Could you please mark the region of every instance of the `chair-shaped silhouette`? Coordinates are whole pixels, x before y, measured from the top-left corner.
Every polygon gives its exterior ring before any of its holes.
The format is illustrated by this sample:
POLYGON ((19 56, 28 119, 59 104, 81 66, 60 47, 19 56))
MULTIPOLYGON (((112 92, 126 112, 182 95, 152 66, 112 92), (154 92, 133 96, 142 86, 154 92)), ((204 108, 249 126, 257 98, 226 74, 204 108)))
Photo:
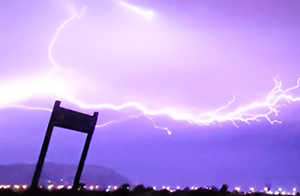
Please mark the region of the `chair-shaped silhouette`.
POLYGON ((73 185, 73 190, 78 190, 80 183, 79 183, 84 164, 92 137, 98 117, 98 113, 94 112, 93 116, 88 115, 60 107, 60 101, 56 101, 54 105, 53 109, 47 129, 44 140, 39 157, 36 167, 34 175, 32 179, 31 188, 34 189, 38 187, 38 184, 47 151, 53 130, 54 126, 73 130, 81 132, 88 134, 87 135, 84 147, 78 167, 74 180, 73 185))

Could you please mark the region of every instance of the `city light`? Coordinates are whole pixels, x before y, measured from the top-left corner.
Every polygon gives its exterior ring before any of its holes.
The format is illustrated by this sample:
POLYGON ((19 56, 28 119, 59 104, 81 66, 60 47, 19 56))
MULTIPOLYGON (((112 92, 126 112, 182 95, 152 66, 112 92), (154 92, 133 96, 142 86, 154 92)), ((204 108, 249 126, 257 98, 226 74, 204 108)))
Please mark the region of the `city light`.
POLYGON ((49 191, 50 190, 54 187, 53 183, 52 185, 48 185, 47 187, 49 191))
POLYGON ((57 189, 61 189, 64 188, 64 185, 59 185, 58 184, 57 189))
POLYGON ((14 185, 14 189, 19 189, 20 187, 20 185, 14 185))
MULTIPOLYGON (((277 191, 273 192, 267 187, 264 187, 263 192, 273 195, 296 195, 297 193, 297 188, 292 188, 289 192, 288 190, 284 191, 283 188, 279 188, 277 191)), ((24 189, 24 190, 28 188, 28 185, 24 184, 23 185, 18 184, 12 185, 6 184, 2 185, 0 185, 0 189, 11 189, 9 188, 16 190, 24 189)), ((57 190, 65 188, 68 189, 72 189, 72 185, 61 185, 63 184, 57 185, 51 184, 47 186, 46 186, 48 190, 51 190, 56 189, 57 190)), ((162 190, 169 190, 167 191, 173 192, 177 190, 180 190, 180 186, 176 186, 176 188, 172 189, 171 186, 162 186, 162 190)), ((86 185, 88 186, 84 186, 86 190, 90 190, 93 191, 97 189, 99 189, 99 185, 86 185)), ((114 185, 109 185, 105 190, 106 192, 113 191, 118 189, 118 186, 114 185)), ((234 191, 240 192, 244 191, 239 187, 236 187, 235 186, 234 191)), ((255 193, 255 189, 254 187, 250 187, 250 192, 248 193, 255 193)), ((196 190, 200 187, 195 186, 191 186, 190 189, 192 190, 196 190)), ((213 189, 209 186, 204 186, 203 188, 207 190, 211 190, 213 189)), ((157 191, 157 186, 152 186, 153 190, 157 191)), ((41 189, 44 186, 40 186, 41 189)))

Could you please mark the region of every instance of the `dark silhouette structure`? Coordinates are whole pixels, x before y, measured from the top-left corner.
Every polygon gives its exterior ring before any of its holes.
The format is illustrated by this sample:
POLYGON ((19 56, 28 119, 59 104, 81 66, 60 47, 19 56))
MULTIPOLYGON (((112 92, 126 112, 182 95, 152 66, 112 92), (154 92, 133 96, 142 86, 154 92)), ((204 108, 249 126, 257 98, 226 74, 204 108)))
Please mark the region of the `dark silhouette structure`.
POLYGON ((84 147, 78 167, 74 181, 73 186, 73 190, 77 190, 82 183, 79 183, 84 164, 87 154, 92 137, 98 117, 98 113, 94 112, 93 116, 88 115, 60 107, 60 101, 56 101, 54 105, 53 109, 47 129, 44 140, 34 174, 32 180, 31 189, 37 189, 39 180, 42 169, 52 133, 54 126, 73 130, 81 132, 88 134, 87 135, 84 147))

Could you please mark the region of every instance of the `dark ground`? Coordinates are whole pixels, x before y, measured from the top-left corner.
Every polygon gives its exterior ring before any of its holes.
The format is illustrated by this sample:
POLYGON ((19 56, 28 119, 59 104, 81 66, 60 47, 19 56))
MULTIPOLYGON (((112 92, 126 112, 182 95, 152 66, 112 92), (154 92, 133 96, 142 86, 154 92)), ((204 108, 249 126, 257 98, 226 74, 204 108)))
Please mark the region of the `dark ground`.
MULTIPOLYGON (((153 188, 149 187, 147 188, 142 185, 137 185, 134 189, 130 190, 128 185, 126 184, 114 191, 108 192, 102 190, 94 191, 82 190, 76 191, 63 189, 61 190, 57 190, 49 191, 45 189, 41 189, 33 190, 30 189, 22 191, 17 192, 10 189, 0 189, 0 196, 48 196, 102 196, 159 196, 244 196, 242 195, 249 196, 269 196, 269 194, 264 193, 260 192, 248 193, 234 191, 232 192, 228 191, 228 185, 223 185, 220 190, 214 187, 210 189, 206 189, 200 188, 196 190, 191 190, 187 188, 181 190, 177 190, 172 192, 165 189, 157 191, 153 190, 153 188)), ((299 191, 294 195, 300 196, 299 191)))

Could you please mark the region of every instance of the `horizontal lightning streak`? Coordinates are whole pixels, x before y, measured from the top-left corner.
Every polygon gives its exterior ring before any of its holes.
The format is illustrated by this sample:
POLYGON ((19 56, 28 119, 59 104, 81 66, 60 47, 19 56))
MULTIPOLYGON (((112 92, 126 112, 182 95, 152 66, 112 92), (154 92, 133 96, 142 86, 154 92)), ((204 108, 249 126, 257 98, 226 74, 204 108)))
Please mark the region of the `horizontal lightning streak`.
POLYGON ((110 109, 118 111, 128 108, 134 108, 140 111, 147 117, 153 121, 152 117, 153 118, 157 116, 168 116, 175 120, 182 120, 187 121, 192 124, 203 125, 207 125, 212 124, 218 122, 225 122, 230 121, 236 126, 236 121, 241 121, 249 124, 250 121, 259 121, 262 117, 272 124, 281 122, 277 120, 271 120, 269 116, 272 114, 278 115, 278 108, 284 105, 278 105, 278 101, 284 100, 288 102, 293 102, 300 101, 300 97, 294 97, 287 93, 298 88, 300 82, 300 78, 298 78, 296 86, 283 90, 281 83, 274 80, 275 86, 269 93, 264 102, 255 102, 251 104, 238 108, 225 114, 219 114, 221 110, 229 109, 230 105, 235 101, 235 98, 225 105, 221 107, 213 112, 206 113, 198 115, 193 115, 190 113, 183 113, 172 108, 169 109, 153 110, 148 109, 147 107, 139 103, 135 102, 130 102, 119 105, 107 104, 87 104, 81 101, 72 98, 68 99, 68 101, 82 108, 89 109, 110 109), (258 110, 267 109, 269 110, 264 113, 260 113, 256 114, 258 110))
MULTIPOLYGON (((172 133, 167 127, 157 126, 155 122, 155 118, 159 116, 168 116, 175 120, 187 121, 192 124, 201 125, 208 125, 217 123, 230 121, 236 126, 236 121, 241 121, 249 124, 252 121, 260 121, 260 119, 265 119, 272 124, 281 122, 275 119, 273 120, 270 119, 270 115, 273 114, 278 115, 278 108, 285 105, 278 105, 278 101, 284 100, 288 102, 293 102, 300 101, 300 97, 294 97, 288 93, 293 90, 299 88, 300 82, 300 77, 297 81, 297 85, 289 88, 285 90, 282 89, 282 83, 275 80, 275 86, 268 94, 264 102, 256 102, 249 105, 237 108, 236 110, 230 111, 223 115, 219 114, 222 110, 229 109, 230 105, 235 101, 235 98, 223 106, 213 112, 197 115, 193 115, 189 113, 182 113, 173 109, 151 110, 145 106, 139 103, 135 102, 130 102, 119 105, 107 104, 88 104, 70 97, 66 98, 68 102, 72 103, 82 108, 87 109, 108 109, 117 111, 121 111, 125 109, 132 108, 136 109, 141 112, 144 116, 150 120, 153 126, 157 129, 161 129, 165 130, 170 134, 172 133), (261 109, 268 109, 268 112, 255 114, 254 110, 258 110, 261 109)), ((9 108, 13 107, 22 109, 37 110, 51 111, 51 109, 39 107, 32 107, 16 105, 3 105, 5 106, 0 106, 0 108, 9 108)), ((138 118, 140 115, 136 116, 128 114, 129 117, 121 120, 114 120, 106 122, 102 124, 98 124, 95 128, 100 128, 115 123, 123 121, 130 118, 138 118)))
POLYGON ((0 104, 0 108, 3 109, 8 108, 12 108, 25 109, 30 110, 39 110, 43 111, 52 112, 52 109, 41 107, 34 107, 19 105, 13 104, 11 105, 3 105, 1 106, 0 104))

